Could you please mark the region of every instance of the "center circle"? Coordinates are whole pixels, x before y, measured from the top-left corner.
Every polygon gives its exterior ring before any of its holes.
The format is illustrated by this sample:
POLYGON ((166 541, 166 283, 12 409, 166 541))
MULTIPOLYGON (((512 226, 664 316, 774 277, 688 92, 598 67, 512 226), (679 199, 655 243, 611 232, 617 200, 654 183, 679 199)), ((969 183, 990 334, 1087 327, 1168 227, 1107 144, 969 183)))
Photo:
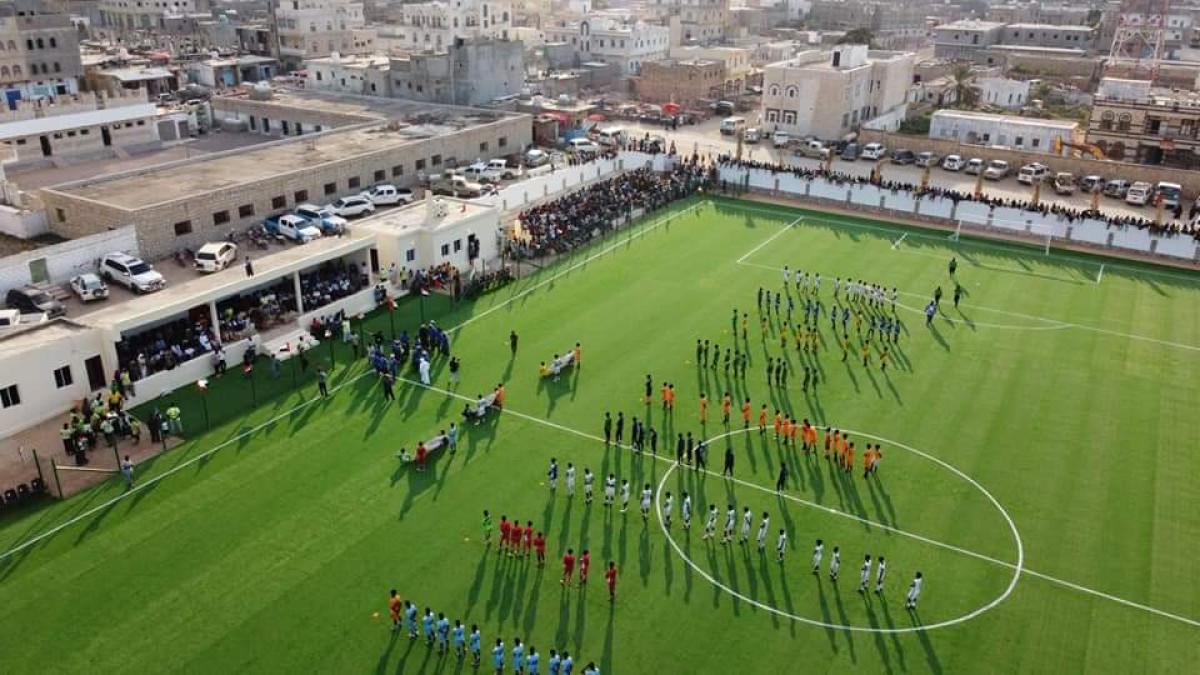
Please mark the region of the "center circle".
MULTIPOLYGON (((868 633, 895 634, 926 631, 953 626, 974 619, 997 606, 1010 596, 1020 579, 1023 570, 1024 546, 1019 532, 1011 516, 995 497, 977 481, 947 462, 907 445, 885 438, 852 429, 845 429, 858 437, 870 439, 907 451, 941 466, 965 481, 981 493, 997 510, 1008 526, 1016 549, 1016 564, 1007 563, 951 546, 949 548, 974 557, 1014 568, 1013 575, 1003 592, 987 603, 963 615, 935 623, 895 628, 885 628, 825 622, 797 615, 749 597, 726 585, 700 566, 680 547, 664 523, 661 504, 661 494, 668 479, 679 465, 675 463, 664 473, 655 491, 655 511, 660 527, 668 542, 685 563, 713 585, 729 594, 754 606, 782 617, 818 627, 868 633)), ((706 445, 727 437, 751 431, 751 429, 739 429, 726 432, 706 441, 706 445)), ((932 540, 867 520, 875 526, 924 541, 932 540)), ((735 483, 768 492, 775 491, 757 484, 733 478, 735 483)), ((830 507, 826 507, 785 495, 788 499, 826 511, 835 511, 830 507)))

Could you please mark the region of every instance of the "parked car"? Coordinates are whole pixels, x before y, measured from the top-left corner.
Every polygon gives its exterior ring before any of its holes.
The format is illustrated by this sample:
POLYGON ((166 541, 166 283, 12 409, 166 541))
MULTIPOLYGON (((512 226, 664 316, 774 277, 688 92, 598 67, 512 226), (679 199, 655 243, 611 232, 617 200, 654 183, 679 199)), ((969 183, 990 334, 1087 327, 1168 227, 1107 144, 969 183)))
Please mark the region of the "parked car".
POLYGON ((109 294, 108 286, 104 282, 97 274, 91 273, 85 273, 72 278, 69 283, 72 292, 83 302, 106 299, 109 294))
POLYGON ((509 180, 517 178, 520 174, 520 169, 509 165, 506 159, 497 158, 489 161, 486 168, 481 176, 481 178, 490 182, 499 182, 503 180, 509 180))
POLYGON ((237 246, 230 242, 210 242, 201 247, 194 256, 194 265, 197 271, 210 273, 219 271, 236 262, 237 254, 237 246))
POLYGON ((969 175, 978 175, 984 172, 986 164, 984 160, 980 158, 971 158, 965 162, 964 172, 969 175))
POLYGON ((1125 202, 1130 205, 1143 206, 1149 203, 1153 199, 1154 189, 1150 183, 1142 181, 1138 181, 1128 188, 1125 198, 1125 202))
POLYGON ((849 142, 841 149, 840 158, 844 161, 856 161, 860 155, 860 148, 858 144, 854 142, 849 142))
POLYGON ((905 149, 899 149, 892 152, 891 163, 899 165, 905 165, 914 164, 916 161, 916 155, 911 150, 905 149))
POLYGON ((1164 207, 1168 209, 1173 209, 1181 203, 1182 197, 1182 186, 1177 183, 1158 181, 1154 187, 1154 195, 1156 199, 1161 199, 1164 207))
POLYGON ((297 243, 304 244, 319 238, 323 235, 321 230, 306 218, 295 214, 289 214, 280 216, 268 218, 264 221, 264 228, 269 233, 297 243))
POLYGON ((748 128, 745 132, 743 138, 744 142, 752 144, 757 143, 761 140, 761 131, 757 128, 748 128))
POLYGON ((955 172, 963 170, 966 166, 966 162, 960 155, 952 154, 947 156, 942 160, 941 167, 946 170, 955 172))
POLYGON ((322 207, 307 203, 295 206, 293 214, 307 220, 313 225, 319 228, 324 235, 343 233, 349 224, 346 219, 334 213, 329 206, 322 207))
POLYGON ((597 144, 586 138, 577 138, 569 140, 566 146, 568 150, 577 154, 588 155, 594 155, 599 153, 600 149, 597 144))
POLYGON ((536 167, 544 165, 551 161, 551 156, 546 152, 538 148, 532 148, 523 154, 523 161, 526 167, 536 167))
POLYGON ((62 316, 66 310, 64 305, 45 291, 34 286, 27 285, 9 290, 6 299, 6 305, 8 309, 18 310, 23 313, 34 313, 43 312, 50 317, 62 316))
POLYGON ((868 143, 862 148, 861 157, 865 160, 879 160, 884 158, 887 154, 887 148, 883 144, 876 142, 868 143))
POLYGON ((772 137, 772 143, 775 148, 782 148, 788 146, 791 140, 788 133, 781 131, 775 131, 772 137))
POLYGON ((831 151, 821 141, 809 139, 796 148, 796 154, 805 157, 823 160, 828 158, 831 151))
POLYGON ((147 263, 137 258, 124 253, 112 253, 104 256, 100 263, 100 275, 111 283, 119 283, 135 293, 147 293, 165 288, 166 282, 163 276, 147 263))
POLYGON ((1042 182, 1050 177, 1050 170, 1048 166, 1037 162, 1033 162, 1024 166, 1019 170, 1017 178, 1018 182, 1028 185, 1032 185, 1036 182, 1042 182))
POLYGON ((457 197, 476 198, 490 193, 493 188, 478 182, 472 181, 462 175, 446 174, 430 181, 430 191, 436 195, 445 195, 457 197))
POLYGON ((988 164, 983 173, 984 178, 990 180, 1001 180, 1007 177, 1010 171, 1009 162, 1002 160, 991 160, 988 164))
POLYGON ((375 209, 374 203, 368 198, 361 195, 342 197, 327 206, 333 213, 343 218, 356 217, 372 213, 375 209))
POLYGON ((923 151, 917 155, 915 163, 918 166, 928 168, 937 166, 940 158, 937 154, 929 151, 923 151))
POLYGON ((367 198, 376 206, 384 206, 410 203, 415 199, 414 195, 411 189, 405 188, 398 188, 391 184, 380 184, 374 186, 360 194, 360 196, 367 198))
POLYGON ((1076 185, 1074 177, 1071 173, 1065 172, 1059 172, 1055 174, 1052 182, 1055 193, 1059 195, 1072 195, 1076 190, 1076 185))
POLYGON ((1088 193, 1093 192, 1102 191, 1106 182, 1102 176, 1096 175, 1089 175, 1081 178, 1078 184, 1080 190, 1088 193))
POLYGON ((1103 188, 1103 193, 1105 196, 1122 199, 1125 198, 1130 188, 1130 183, 1122 179, 1114 179, 1108 181, 1103 188))

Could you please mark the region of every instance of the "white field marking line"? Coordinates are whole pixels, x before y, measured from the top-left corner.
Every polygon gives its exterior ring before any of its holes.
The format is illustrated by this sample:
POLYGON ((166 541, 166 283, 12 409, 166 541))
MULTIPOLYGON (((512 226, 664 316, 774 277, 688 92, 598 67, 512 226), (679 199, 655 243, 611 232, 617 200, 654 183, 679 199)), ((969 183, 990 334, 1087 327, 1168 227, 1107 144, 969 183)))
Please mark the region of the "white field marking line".
POLYGON ((901 234, 900 238, 895 241, 891 246, 892 250, 896 250, 900 243, 902 243, 907 236, 909 236, 907 232, 901 234))
MULTIPOLYGON (((530 287, 514 295, 510 298, 467 319, 447 331, 453 333, 477 321, 546 285, 571 272, 616 249, 629 243, 629 239, 622 239, 589 256, 583 260, 577 262, 530 287)), ((675 213, 663 217, 651 224, 642 226, 640 234, 644 234, 668 223, 672 220, 711 203, 707 200, 692 205, 675 213)))
MULTIPOLYGON (((1193 351, 1200 351, 1200 346, 1170 341, 1142 335, 1110 330, 1092 326, 1062 321, 1049 318, 983 306, 972 305, 973 309, 1011 316, 1051 324, 1046 327, 975 323, 978 326, 1000 329, 1040 331, 1047 330, 1057 330, 1071 328, 1099 333, 1115 337, 1148 342, 1160 345, 1193 351)), ((742 262, 741 265, 776 271, 782 271, 779 267, 750 262, 742 262)), ((912 297, 929 298, 929 294, 899 291, 901 295, 912 297)), ((898 305, 910 310, 914 309, 903 305, 898 305)))
POLYGON ((1096 283, 1098 286, 1101 282, 1105 266, 1102 263, 1096 278, 1096 283))
MULTIPOLYGON (((27 540, 0 554, 0 562, 89 517, 112 506, 135 493, 168 477, 199 461, 211 456, 220 450, 281 420, 306 407, 323 399, 318 397, 302 402, 258 425, 240 433, 204 452, 160 474, 137 483, 135 487, 112 498, 54 527, 27 540)), ((593 259, 615 248, 618 244, 613 245, 564 270, 557 272, 549 278, 448 330, 453 332, 479 318, 512 303, 532 291, 570 272, 593 259)), ((706 200, 663 219, 650 227, 655 228, 677 216, 710 203, 706 200)), ((374 372, 367 370, 350 380, 342 383, 332 389, 332 394, 374 372)))
MULTIPOLYGON (((1044 256, 1072 264, 1094 266, 1103 264, 1110 268, 1127 272, 1132 276, 1155 276, 1200 285, 1200 277, 1178 274, 1152 269, 1142 269, 1111 262, 1100 263, 1067 255, 1052 253, 1044 256)), ((852 221, 853 216, 847 216, 848 220, 840 220, 828 213, 825 218, 804 217, 805 222, 895 234, 915 226, 907 226, 899 224, 892 226, 872 226, 852 221)), ((1045 245, 1032 242, 990 243, 986 241, 979 241, 977 237, 973 239, 966 245, 998 251, 1011 255, 1018 254, 1024 249, 1043 249, 1045 245)), ((722 202, 722 208, 737 209, 784 217, 798 210, 806 210, 804 206, 781 206, 777 209, 741 205, 722 202)), ((913 237, 944 243, 945 239, 934 235, 915 232, 910 232, 913 237)), ((866 219, 872 218, 867 214, 866 219)))
POLYGON ((782 229, 759 244, 739 258, 736 262, 740 263, 771 243, 776 239, 786 233, 787 231, 803 221, 803 218, 797 218, 784 226, 782 229))
MULTIPOLYGON (((1070 589, 1200 628, 1200 621, 1177 615, 1152 607, 1131 601, 1032 570, 1024 566, 1023 545, 1018 563, 1009 562, 886 525, 781 492, 779 496, 794 502, 871 526, 986 562, 1010 569, 1019 570, 1020 574, 1033 576, 1070 589)), ((604 442, 601 437, 556 423, 549 420, 510 409, 506 407, 501 412, 593 441, 604 442)), ((431 385, 423 385, 416 381, 400 378, 406 382, 468 402, 475 402, 472 398, 431 385)), ((973 479, 937 458, 896 442, 896 447, 909 450, 944 466, 973 483, 973 479)), ((731 482, 753 489, 776 495, 773 489, 736 478, 728 478, 731 482)), ((860 436, 886 442, 892 442, 887 439, 852 430, 847 430, 860 436)), ((653 459, 674 464, 673 460, 667 456, 648 455, 653 459)), ((712 471, 704 470, 708 475, 725 479, 712 471)), ((618 446, 632 450, 628 446, 618 446)), ((994 501, 998 508, 1003 508, 994 501)))
MULTIPOLYGON (((938 464, 965 480, 982 493, 998 509, 1011 531, 1017 550, 1017 564, 1007 566, 1013 569, 1014 573, 1009 583, 1001 594, 989 602, 961 616, 930 624, 923 624, 900 628, 880 628, 849 624, 835 624, 802 617, 755 600, 729 587, 701 568, 681 548, 668 531, 662 518, 659 495, 668 478, 679 465, 674 462, 664 474, 656 492, 656 512, 660 526, 672 547, 690 567, 714 585, 732 595, 767 611, 804 623, 821 627, 869 633, 892 634, 926 631, 956 625, 973 619, 994 608, 1008 598, 1016 587, 1023 569, 1024 549, 1022 540, 1012 518, 994 496, 975 480, 951 465, 937 458, 900 443, 854 430, 847 430, 857 435, 880 441, 907 450, 938 464)), ((994 561, 989 557, 879 524, 884 529, 986 560, 994 561)), ((741 433, 748 433, 750 429, 728 431, 706 441, 705 445, 711 446, 714 441, 741 433)), ((836 514, 842 513, 831 507, 825 507, 800 500, 796 500, 836 514)), ((854 519, 874 525, 877 523, 855 516, 854 519)))
MULTIPOLYGON (((1092 281, 1084 281, 1066 276, 1028 271, 1015 266, 1010 267, 977 262, 972 263, 972 267, 985 270, 1017 274, 1038 279, 1085 285, 1092 283, 1092 281)), ((916 250, 899 249, 897 253, 926 257, 941 260, 949 260, 955 256, 916 250)))

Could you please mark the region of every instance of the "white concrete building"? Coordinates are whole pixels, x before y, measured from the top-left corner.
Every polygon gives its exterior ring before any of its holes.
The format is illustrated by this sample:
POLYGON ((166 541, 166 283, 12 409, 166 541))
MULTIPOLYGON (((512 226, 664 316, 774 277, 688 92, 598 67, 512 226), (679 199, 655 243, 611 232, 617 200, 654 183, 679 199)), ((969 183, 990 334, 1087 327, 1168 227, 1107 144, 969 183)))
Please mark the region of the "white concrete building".
MULTIPOLYGON (((17 101, 15 110, 0 110, 0 141, 12 147, 11 155, 19 162, 102 153, 111 149, 155 142, 160 138, 156 122, 157 108, 148 101, 144 91, 122 92, 114 97, 91 93, 47 99, 17 101)), ((169 133, 173 139, 178 133, 169 133)))
POLYGON ((210 0, 172 0, 168 2, 161 0, 98 0, 98 10, 101 26, 116 33, 142 31, 158 33, 169 32, 181 32, 196 25, 197 21, 212 19, 210 0))
POLYGON ((279 60, 290 68, 298 68, 302 60, 329 56, 335 53, 346 55, 372 53, 376 47, 376 29, 366 27, 363 3, 346 0, 282 0, 277 3, 274 16, 277 28, 279 60))
POLYGON ((981 90, 980 102, 997 107, 1015 109, 1028 105, 1030 92, 1030 82, 999 77, 989 77, 977 80, 981 90))
POLYGON ((670 48, 670 31, 669 27, 650 24, 640 21, 624 23, 609 17, 591 17, 581 21, 566 21, 557 23, 545 29, 547 43, 563 43, 571 45, 580 61, 599 61, 618 65, 623 75, 634 75, 640 72, 641 64, 647 61, 666 59, 670 48))
POLYGON ((769 130, 781 130, 800 137, 812 135, 827 140, 839 139, 869 121, 879 118, 888 120, 884 128, 897 127, 907 105, 906 101, 913 70, 914 60, 912 53, 869 51, 867 45, 842 45, 830 51, 806 51, 789 60, 768 65, 764 68, 763 93, 761 113, 764 127, 769 130))
POLYGON ((344 57, 335 54, 329 57, 304 60, 304 70, 306 74, 305 87, 313 90, 364 95, 389 96, 388 79, 391 60, 386 56, 348 56, 344 57))
POLYGON ((386 50, 403 52, 440 51, 449 46, 455 38, 471 39, 478 38, 510 39, 513 26, 513 2, 509 0, 456 0, 448 1, 436 0, 431 2, 400 5, 400 22, 378 27, 380 44, 386 50))
POLYGON ((930 139, 955 140, 966 144, 1003 147, 1029 152, 1053 154, 1054 140, 1060 138, 1065 141, 1074 142, 1081 133, 1080 124, 1076 122, 1032 118, 1007 115, 950 110, 939 110, 933 114, 929 135, 930 139))

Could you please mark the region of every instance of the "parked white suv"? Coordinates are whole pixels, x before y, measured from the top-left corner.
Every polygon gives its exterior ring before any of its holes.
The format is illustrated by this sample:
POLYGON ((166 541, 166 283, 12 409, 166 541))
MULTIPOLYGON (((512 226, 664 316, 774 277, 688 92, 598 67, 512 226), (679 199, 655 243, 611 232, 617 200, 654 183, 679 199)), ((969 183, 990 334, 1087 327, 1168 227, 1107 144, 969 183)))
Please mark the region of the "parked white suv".
POLYGON ((990 180, 1001 180, 1007 177, 1010 170, 1008 162, 1001 160, 991 160, 982 174, 984 178, 990 180))
POLYGON ((887 154, 887 148, 883 144, 875 142, 867 144, 864 146, 860 156, 866 160, 879 160, 884 158, 887 154))
POLYGON ((372 213, 375 209, 374 203, 368 198, 361 195, 353 195, 355 196, 344 197, 337 200, 327 206, 335 215, 343 217, 355 217, 372 213))
POLYGON ((1028 185, 1032 185, 1036 182, 1042 182, 1046 180, 1050 177, 1050 171, 1049 167, 1043 164, 1035 162, 1024 166, 1020 170, 1017 177, 1019 183, 1028 185))
POLYGON ((235 262, 237 257, 237 246, 230 242, 214 242, 206 244, 195 253, 195 268, 201 272, 216 272, 226 268, 235 262))
POLYGON ((966 162, 960 155, 954 154, 946 156, 943 160, 941 165, 944 170, 957 172, 962 170, 966 167, 966 162))
POLYGON ((104 256, 100 262, 100 275, 112 283, 117 283, 125 286, 134 293, 147 293, 165 288, 166 283, 163 276, 142 260, 124 253, 112 253, 104 256))

